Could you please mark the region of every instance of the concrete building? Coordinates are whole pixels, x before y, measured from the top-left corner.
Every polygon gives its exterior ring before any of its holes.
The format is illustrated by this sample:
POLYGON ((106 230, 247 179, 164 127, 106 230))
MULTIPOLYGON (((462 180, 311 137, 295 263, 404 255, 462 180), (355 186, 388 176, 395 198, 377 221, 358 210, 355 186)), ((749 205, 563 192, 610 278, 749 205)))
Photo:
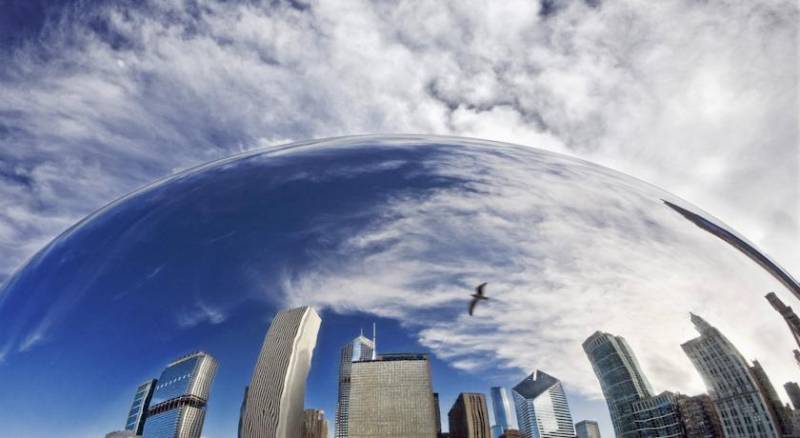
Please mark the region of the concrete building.
POLYGON ((324 411, 316 409, 305 409, 304 414, 303 431, 302 438, 328 438, 328 422, 324 415, 324 411))
POLYGON ((337 408, 335 423, 335 434, 336 438, 348 438, 348 422, 351 368, 351 362, 375 359, 376 352, 375 347, 375 335, 373 330, 373 339, 371 340, 363 336, 363 333, 342 347, 340 354, 337 408))
POLYGON ((217 362, 213 357, 204 352, 197 352, 182 357, 167 365, 158 380, 153 392, 143 432, 143 436, 147 438, 197 438, 201 436, 207 405, 210 395, 210 388, 217 370, 217 362))
POLYGON ((149 379, 137 387, 131 407, 126 421, 125 430, 133 432, 136 435, 142 435, 145 422, 156 383, 156 379, 149 379))
POLYGON ((583 420, 575 424, 576 438, 601 438, 599 426, 596 421, 587 420, 583 420))
POLYGON ((794 409, 800 409, 800 385, 796 382, 788 382, 784 384, 784 388, 791 402, 794 409))
POLYGON ((480 393, 460 393, 454 404, 448 413, 449 427, 449 433, 451 438, 491 438, 491 433, 489 415, 486 400, 484 395, 480 393))
POLYGON ((512 403, 506 388, 502 387, 492 387, 490 393, 495 423, 492 427, 492 434, 493 438, 499 438, 505 430, 514 428, 516 430, 516 425, 512 423, 512 418, 511 409, 512 403))
POLYGON ((432 438, 436 436, 435 413, 430 367, 427 356, 423 354, 384 354, 373 360, 352 362, 349 405, 348 434, 349 438, 432 438))
POLYGON ((712 400, 707 394, 700 394, 702 395, 692 396, 679 395, 677 399, 678 412, 683 426, 684 436, 687 438, 724 438, 720 417, 712 400))
POLYGON ((763 396, 746 361, 737 349, 721 332, 697 315, 691 314, 691 319, 700 336, 682 344, 682 348, 702 377, 718 410, 725 435, 729 438, 777 438, 780 429, 770 414, 767 401, 763 396))
POLYGON ((637 436, 644 438, 654 437, 665 438, 679 438, 683 436, 683 429, 681 420, 679 416, 675 393, 665 391, 657 395, 631 403, 631 408, 636 426, 637 436))
POLYGON ((520 433, 524 438, 573 438, 575 434, 573 423, 563 386, 559 380, 541 371, 537 370, 514 387, 512 391, 520 433))
POLYGON ((303 407, 306 381, 321 321, 320 317, 312 308, 305 306, 279 312, 273 320, 266 335, 247 391, 241 430, 241 437, 246 438, 296 438, 301 436, 304 414, 303 407))
POLYGON ((631 408, 632 403, 652 397, 653 392, 632 350, 623 337, 597 331, 585 340, 582 345, 601 386, 602 391, 607 404, 615 433, 617 438, 638 438, 638 427, 631 408))

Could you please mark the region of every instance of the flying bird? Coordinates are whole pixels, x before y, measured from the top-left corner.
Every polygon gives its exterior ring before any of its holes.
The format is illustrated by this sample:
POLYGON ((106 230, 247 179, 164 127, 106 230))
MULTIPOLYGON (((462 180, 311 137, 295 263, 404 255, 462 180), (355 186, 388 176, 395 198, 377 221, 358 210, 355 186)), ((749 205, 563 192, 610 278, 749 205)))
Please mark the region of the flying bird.
POLYGON ((469 304, 468 312, 471 317, 478 302, 482 300, 488 300, 489 298, 484 295, 484 289, 487 283, 483 283, 476 287, 475 292, 471 295, 472 299, 469 304))

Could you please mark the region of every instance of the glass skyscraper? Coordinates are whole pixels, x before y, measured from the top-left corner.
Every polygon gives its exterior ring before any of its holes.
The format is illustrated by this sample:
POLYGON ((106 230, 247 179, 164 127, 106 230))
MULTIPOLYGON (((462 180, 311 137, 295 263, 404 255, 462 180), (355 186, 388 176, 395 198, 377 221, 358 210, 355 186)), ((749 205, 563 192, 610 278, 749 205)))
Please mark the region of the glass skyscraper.
POLYGON ((197 352, 182 357, 171 363, 164 370, 159 378, 154 390, 143 432, 144 438, 200 438, 211 387, 217 368, 217 362, 213 357, 204 352, 197 352))
POLYGON ((719 412, 725 436, 729 438, 774 438, 778 436, 777 422, 771 417, 767 403, 745 359, 735 347, 721 332, 697 315, 691 314, 691 320, 700 336, 684 343, 682 347, 702 377, 719 412))
POLYGON ((520 432, 524 438, 573 438, 575 434, 573 423, 566 396, 560 381, 544 372, 537 370, 518 384, 512 390, 520 432))
POLYGON ((605 399, 607 404, 614 429, 617 438, 633 438, 639 435, 632 403, 652 397, 653 392, 649 383, 645 377, 632 350, 623 337, 597 331, 581 344, 599 381, 605 399))
POLYGON ((348 431, 349 400, 351 381, 351 373, 352 363, 357 361, 370 360, 375 359, 375 348, 374 331, 373 334, 373 340, 364 337, 363 333, 342 347, 340 354, 337 409, 335 423, 335 434, 336 438, 348 438, 348 431))
POLYGON ((515 428, 515 427, 511 425, 511 402, 506 388, 502 387, 492 387, 490 393, 495 422, 495 424, 492 428, 492 432, 493 438, 499 438, 505 430, 515 428))
POLYGON ((130 431, 137 435, 142 434, 149 407, 156 383, 156 379, 150 379, 137 387, 137 389, 126 421, 125 430, 130 431))

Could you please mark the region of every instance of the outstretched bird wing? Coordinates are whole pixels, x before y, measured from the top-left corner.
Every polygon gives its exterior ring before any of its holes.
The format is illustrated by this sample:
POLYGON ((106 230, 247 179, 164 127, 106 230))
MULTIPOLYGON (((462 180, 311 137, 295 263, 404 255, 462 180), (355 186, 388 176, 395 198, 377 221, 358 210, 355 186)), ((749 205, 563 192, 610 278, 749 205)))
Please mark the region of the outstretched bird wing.
POLYGON ((478 301, 478 299, 477 298, 473 298, 470 302, 469 305, 468 312, 471 317, 478 301))
POLYGON ((485 282, 476 287, 476 290, 475 288, 477 295, 478 295, 482 297, 484 296, 484 288, 488 283, 485 282))

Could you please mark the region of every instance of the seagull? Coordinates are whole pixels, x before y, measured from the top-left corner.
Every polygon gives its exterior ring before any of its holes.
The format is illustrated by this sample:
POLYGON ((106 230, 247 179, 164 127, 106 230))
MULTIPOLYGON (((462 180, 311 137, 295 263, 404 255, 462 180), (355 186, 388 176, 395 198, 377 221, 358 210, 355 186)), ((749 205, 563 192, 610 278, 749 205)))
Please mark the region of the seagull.
POLYGON ((482 300, 488 300, 489 298, 484 295, 484 289, 487 283, 483 283, 475 288, 475 293, 471 295, 472 299, 469 304, 468 312, 471 317, 475 308, 478 302, 482 300))

